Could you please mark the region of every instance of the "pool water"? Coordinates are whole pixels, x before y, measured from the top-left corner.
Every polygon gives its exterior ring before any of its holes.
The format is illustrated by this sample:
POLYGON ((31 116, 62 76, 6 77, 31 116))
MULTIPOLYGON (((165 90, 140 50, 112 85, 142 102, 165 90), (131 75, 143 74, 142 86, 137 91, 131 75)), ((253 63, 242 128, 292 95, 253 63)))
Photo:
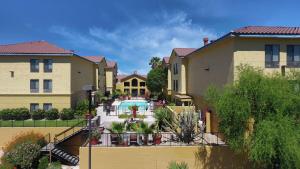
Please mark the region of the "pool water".
POLYGON ((122 101, 118 107, 118 110, 122 112, 130 112, 129 107, 130 106, 135 106, 135 105, 139 107, 138 110, 140 112, 144 112, 148 110, 148 102, 143 100, 135 100, 137 101, 131 100, 130 101, 128 100, 126 101, 122 101))

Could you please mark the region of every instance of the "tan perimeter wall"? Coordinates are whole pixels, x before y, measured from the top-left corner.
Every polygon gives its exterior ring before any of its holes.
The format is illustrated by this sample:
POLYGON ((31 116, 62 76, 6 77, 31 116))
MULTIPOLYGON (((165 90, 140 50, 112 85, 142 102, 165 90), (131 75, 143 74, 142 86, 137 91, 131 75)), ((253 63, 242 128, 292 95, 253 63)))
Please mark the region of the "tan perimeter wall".
MULTIPOLYGON (((234 154, 228 147, 222 146, 205 146, 201 147, 193 146, 187 146, 183 147, 92 147, 92 168, 95 169, 166 169, 171 161, 184 162, 188 163, 190 169, 231 169, 254 168, 248 161, 245 156, 234 154)), ((80 169, 88 169, 88 147, 80 147, 80 169)))
POLYGON ((51 139, 52 141, 54 137, 54 135, 59 133, 69 128, 67 127, 13 127, 15 128, 9 127, 0 127, 0 137, 1 135, 0 142, 0 148, 2 148, 16 136, 16 135, 27 132, 31 132, 31 131, 43 134, 44 135, 46 135, 50 133, 51 139))

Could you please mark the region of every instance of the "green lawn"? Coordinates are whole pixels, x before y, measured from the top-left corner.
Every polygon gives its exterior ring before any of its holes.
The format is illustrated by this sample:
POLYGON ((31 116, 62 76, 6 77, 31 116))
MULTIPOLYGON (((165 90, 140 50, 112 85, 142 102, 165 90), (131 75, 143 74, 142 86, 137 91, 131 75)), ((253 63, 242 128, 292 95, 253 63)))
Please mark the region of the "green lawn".
MULTIPOLYGON (((65 120, 28 120, 23 121, 9 120, 0 120, 0 127, 70 127, 84 120, 83 118, 79 118, 81 119, 65 120)), ((86 124, 82 123, 82 126, 86 124)))

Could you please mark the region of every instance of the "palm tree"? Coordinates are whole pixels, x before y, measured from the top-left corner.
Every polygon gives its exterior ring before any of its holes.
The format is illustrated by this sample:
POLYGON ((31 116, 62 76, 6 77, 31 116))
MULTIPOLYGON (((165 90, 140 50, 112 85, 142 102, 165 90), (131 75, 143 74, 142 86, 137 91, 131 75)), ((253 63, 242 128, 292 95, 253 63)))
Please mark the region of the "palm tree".
POLYGON ((152 69, 156 68, 162 64, 161 58, 157 57, 152 57, 149 63, 149 66, 150 64, 152 69))

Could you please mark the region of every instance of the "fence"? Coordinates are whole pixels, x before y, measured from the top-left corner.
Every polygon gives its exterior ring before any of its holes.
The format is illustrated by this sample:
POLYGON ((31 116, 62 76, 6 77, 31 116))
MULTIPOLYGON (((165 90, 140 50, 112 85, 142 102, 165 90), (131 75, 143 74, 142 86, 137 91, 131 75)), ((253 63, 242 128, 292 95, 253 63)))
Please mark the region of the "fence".
POLYGON ((191 137, 182 137, 170 132, 164 132, 157 134, 148 134, 132 132, 128 132, 126 133, 117 134, 105 133, 101 134, 101 140, 100 138, 98 145, 97 143, 96 145, 94 141, 94 146, 107 147, 116 147, 139 146, 185 146, 206 145, 225 145, 225 142, 219 137, 220 133, 206 133, 194 135, 191 137))
MULTIPOLYGON (((78 119, 66 120, 59 120, 61 119, 53 120, 0 120, 0 127, 70 127, 80 122, 86 120, 82 118, 76 118, 78 119)), ((85 126, 80 126, 83 127, 85 126)))

